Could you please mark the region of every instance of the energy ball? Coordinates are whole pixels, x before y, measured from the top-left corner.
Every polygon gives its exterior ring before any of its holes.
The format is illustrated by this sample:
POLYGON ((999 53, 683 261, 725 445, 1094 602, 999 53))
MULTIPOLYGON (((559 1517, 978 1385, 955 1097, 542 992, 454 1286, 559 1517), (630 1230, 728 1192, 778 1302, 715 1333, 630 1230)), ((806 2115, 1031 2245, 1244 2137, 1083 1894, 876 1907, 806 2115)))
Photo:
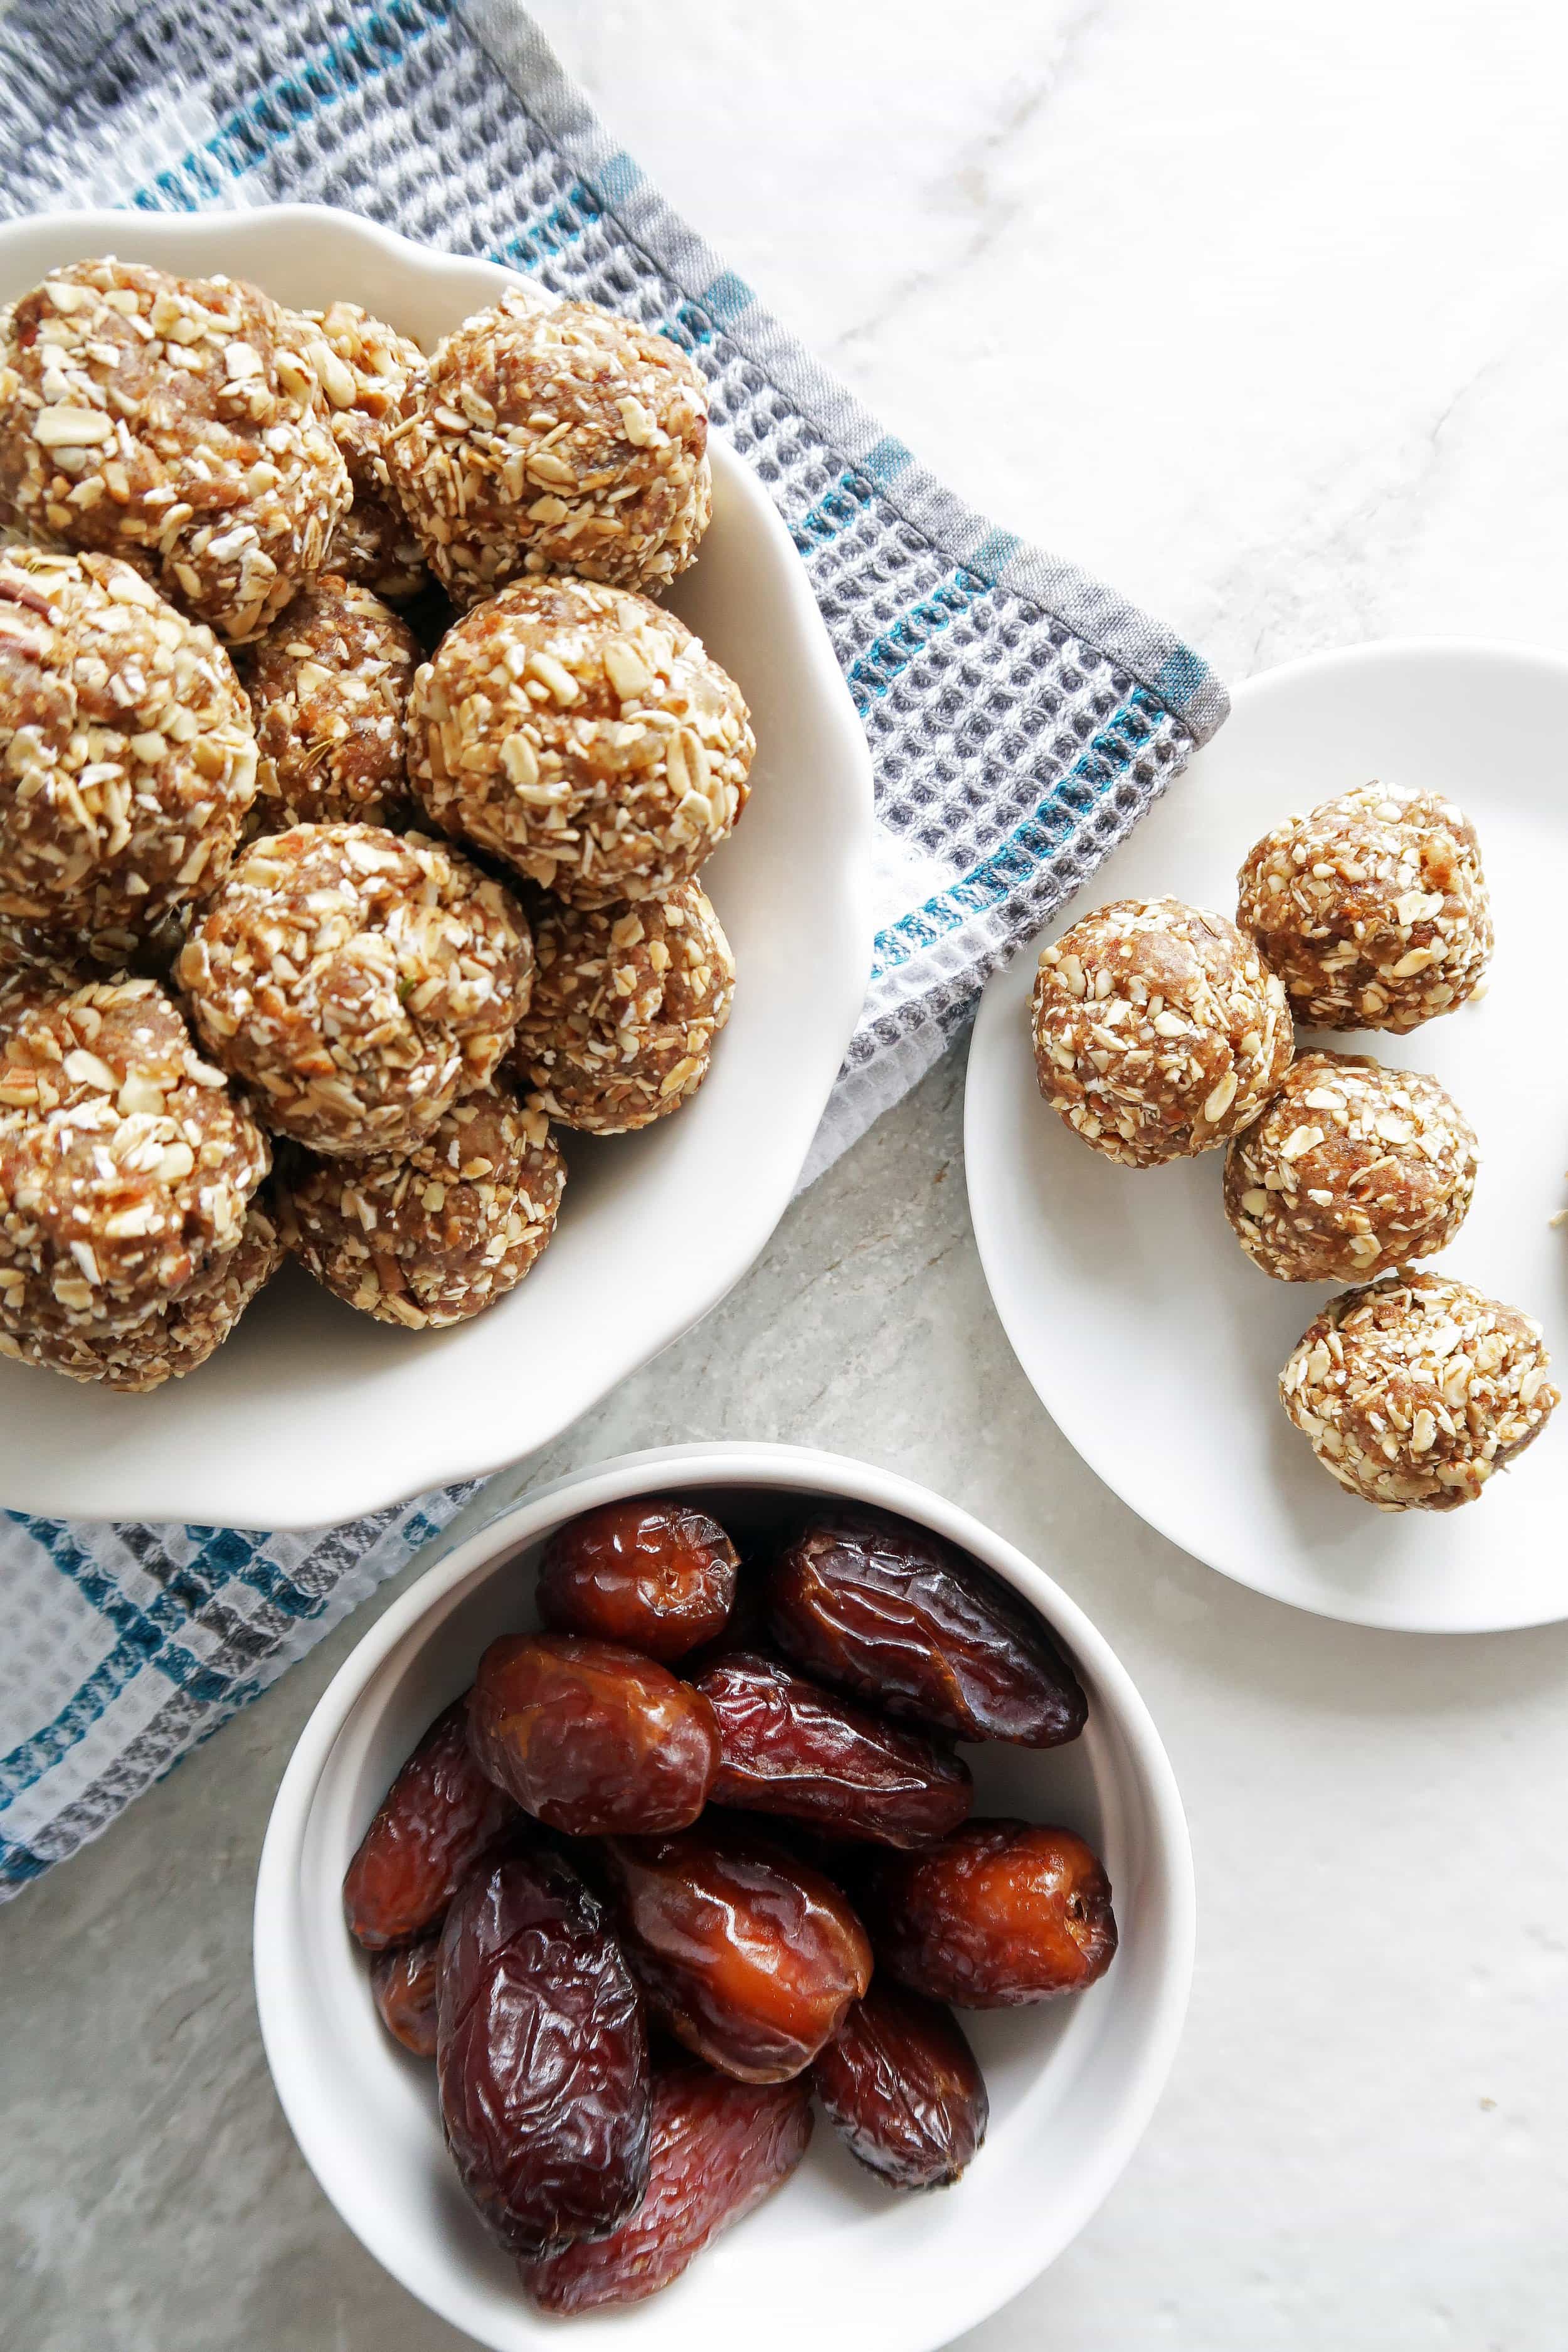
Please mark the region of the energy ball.
POLYGON ((249 709, 228 658, 208 629, 176 614, 131 565, 103 555, 71 556, 13 547, 0 550, 0 954, 45 961, 79 955, 121 967, 226 871, 256 789, 257 751, 249 709))
POLYGON ((396 826, 413 814, 406 782, 405 709, 420 647, 407 625, 370 591, 331 572, 319 575, 259 641, 240 652, 239 667, 250 698, 258 747, 258 795, 248 821, 251 833, 275 833, 300 822, 353 822, 396 826))
POLYGON ((200 1367, 229 1335, 247 1306, 273 1275, 286 1253, 275 1224, 263 1207, 251 1203, 238 1244, 195 1276, 176 1300, 154 1310, 128 1332, 110 1332, 97 1324, 13 1334, 0 1325, 0 1356, 123 1391, 146 1392, 200 1367))
POLYGON ((1385 1509, 1448 1509, 1477 1498, 1493 1472, 1508 1465, 1540 1433, 1558 1402, 1539 1325, 1517 1310, 1488 1298, 1468 1285, 1428 1273, 1403 1273, 1338 1296, 1314 1319, 1280 1374, 1280 1398, 1290 1419, 1309 1438, 1321 1463, 1348 1491, 1385 1509))
POLYGON ((679 1108, 701 1085, 732 1003, 735 964, 715 911, 699 885, 688 881, 665 898, 584 910, 554 908, 535 924, 536 970, 532 1000, 517 1033, 512 1064, 539 1109, 568 1127, 605 1135, 642 1128, 679 1108))
POLYGON ((1224 1183, 1225 1210, 1242 1245, 1262 1271, 1279 1281, 1362 1281, 1445 1248, 1460 1228, 1470 1204, 1479 1157, 1475 1133, 1445 1089, 1427 1075, 1385 1068, 1369 1057, 1319 1052, 1299 1055, 1261 1114, 1226 1147, 1224 1183))
POLYGON ((338 525, 329 551, 331 566, 347 579, 394 603, 415 597, 427 586, 428 575, 419 541, 391 487, 384 446, 410 380, 424 370, 424 357, 417 345, 352 302, 337 301, 322 310, 302 314, 311 330, 310 357, 328 404, 331 432, 348 471, 353 502, 338 525))
POLYGON ((1089 914, 1041 953, 1030 1004, 1039 1087, 1051 1107, 1092 1147, 1124 1165, 1145 1168, 1217 1146, 1255 1117, 1282 1076, 1292 1054, 1292 1029, 1283 988, 1248 940, 1226 919, 1170 898, 1113 901, 1089 914))
POLYGON ((1306 816, 1289 819, 1257 844, 1240 869, 1238 919, 1283 980, 1297 1019, 1306 1026, 1332 1029, 1367 1028, 1404 1033, 1461 1004, 1476 992, 1494 945, 1489 901, 1474 827, 1459 809, 1440 795, 1373 783, 1328 800, 1306 816))
POLYGON ((416 794, 437 824, 489 850, 569 904, 589 908, 666 895, 691 876, 731 831, 746 801, 754 740, 741 691, 680 621, 630 592, 563 577, 517 584, 466 615, 416 675, 409 708, 409 777, 416 794))
POLYGON ((416 1328, 449 1325, 476 1316, 523 1279, 552 1236, 566 1173, 542 1112, 524 1107, 506 1085, 494 1085, 458 1101, 409 1158, 378 1155, 317 1162, 291 1173, 283 1193, 282 1214, 289 1243, 313 1276, 347 1304, 381 1320, 416 1328))
POLYGON ((474 603, 519 576, 558 570, 635 589, 663 589, 690 563, 711 513, 707 389, 700 371, 668 338, 585 302, 542 303, 537 292, 521 290, 468 320, 439 344, 423 374, 411 381, 387 448, 393 483, 436 573, 459 603, 474 603))
POLYGON ((246 1108, 230 1097, 223 1074, 199 1057, 179 1008, 153 979, 89 980, 61 992, 23 988, 0 997, 0 1326, 22 1341, 89 1328, 95 1339, 124 1332, 180 1299, 196 1276, 239 1244, 248 1202, 269 1169, 268 1140, 246 1108))
POLYGON ((263 1123, 324 1154, 409 1153, 432 1132, 457 1097, 489 1082, 528 1003, 533 954, 526 918, 499 885, 434 841, 361 824, 300 824, 247 849, 181 954, 176 971, 200 1034, 216 1060, 247 1086, 263 1123))
POLYGON ((334 527, 350 504, 350 482, 329 425, 308 348, 311 329, 252 286, 223 277, 188 279, 106 257, 59 268, 15 304, 0 354, 0 496, 27 532, 128 558, 169 596, 234 643, 257 635, 323 562, 334 527))

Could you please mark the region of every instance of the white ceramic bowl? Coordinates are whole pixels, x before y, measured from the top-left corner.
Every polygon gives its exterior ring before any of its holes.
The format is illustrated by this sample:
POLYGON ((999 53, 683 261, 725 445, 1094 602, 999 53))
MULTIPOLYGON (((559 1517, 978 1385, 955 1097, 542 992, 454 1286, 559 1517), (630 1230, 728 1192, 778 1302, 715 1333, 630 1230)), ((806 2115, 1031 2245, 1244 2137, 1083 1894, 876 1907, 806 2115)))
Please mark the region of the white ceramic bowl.
MULTIPOLYGON (((720 1300, 763 1246, 791 1197, 864 998, 870 959, 871 782, 866 742, 797 555, 771 499, 736 456, 714 437, 714 518, 696 565, 668 599, 743 688, 759 739, 752 801, 734 836, 702 872, 737 955, 735 1011, 700 1097, 673 1118, 637 1137, 567 1141, 570 1174, 558 1236, 525 1285, 473 1324, 416 1337, 352 1312, 289 1266, 251 1311, 233 1340, 199 1374, 144 1397, 124 1397, 0 1363, 0 1503, 48 1515, 297 1528, 347 1518, 444 1482, 489 1472, 542 1445, 720 1300)), ((57 263, 107 250, 187 273, 243 275, 297 307, 353 298, 427 345, 515 280, 496 264, 431 253, 351 215, 299 206, 181 217, 122 212, 49 215, 0 226, 0 301, 15 297, 57 263)))
POLYGON ((395 2278, 441 2315, 497 2352, 635 2340, 645 2352, 925 2352, 977 2323, 1027 2284, 1068 2243, 1109 2191, 1147 2122, 1172 2062, 1184 2012, 1193 1961, 1194 1900, 1188 1834, 1170 1766, 1144 1706, 1114 1654, 1071 1599, 1019 1552, 934 1494, 868 1465, 792 1447, 731 1443, 628 1455, 544 1488, 438 1563, 377 1624, 342 1667, 306 1727, 279 1788, 260 1862, 255 1924, 256 1985, 262 2033, 279 2097, 305 2158, 344 2221, 395 2278), (1074 1827, 1105 1858, 1121 1937, 1108 1976, 1080 1998, 1027 2010, 964 2016, 992 2094, 987 2145, 952 2191, 914 2199, 887 2190, 857 2166, 821 2119, 805 2165, 765 2208, 700 2257, 677 2284, 631 2313, 560 2322, 540 2319, 464 2200, 439 2136, 431 2070, 394 2046, 374 2011, 365 1964, 342 1925, 340 1891, 345 1867, 395 1769, 434 1715, 466 1685, 488 1641, 531 1622, 534 1558, 554 1528, 583 1511, 627 1494, 699 1494, 727 1525, 745 1527, 805 1497, 852 1496, 905 1515, 966 1549, 1025 1597, 1075 1656, 1090 1701, 1088 1729, 1070 1748, 1041 1753, 998 1747, 968 1748, 982 1812, 1014 1811, 1074 1827))

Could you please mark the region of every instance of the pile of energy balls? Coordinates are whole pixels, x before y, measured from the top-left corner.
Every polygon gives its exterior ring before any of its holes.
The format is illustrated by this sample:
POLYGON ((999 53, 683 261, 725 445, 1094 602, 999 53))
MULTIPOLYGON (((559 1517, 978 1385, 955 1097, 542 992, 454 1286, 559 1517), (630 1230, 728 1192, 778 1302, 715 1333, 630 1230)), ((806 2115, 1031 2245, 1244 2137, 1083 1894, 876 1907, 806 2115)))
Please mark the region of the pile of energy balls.
POLYGON ((732 1001, 733 959, 697 873, 743 809, 755 741, 739 689, 676 617, 649 600, 691 563, 711 512, 705 383, 676 345, 626 320, 521 288, 447 336, 431 356, 350 302, 299 314, 251 286, 100 258, 58 268, 0 321, 0 1353, 82 1380, 146 1391, 205 1361, 289 1248, 340 1298, 379 1319, 418 1329, 471 1318, 520 1282, 552 1236, 564 1177, 551 1125, 617 1135, 672 1114, 700 1086, 732 1001))
POLYGON ((1241 866, 1237 922, 1172 899, 1115 901, 1090 914, 1042 951, 1030 1003, 1040 1090, 1079 1135, 1110 1160, 1139 1170, 1224 1145, 1224 1208, 1241 1245, 1263 1273, 1279 1281, 1350 1284, 1315 1317, 1280 1374, 1286 1412, 1342 1488, 1385 1509, 1447 1509, 1472 1499, 1538 1435, 1558 1401, 1539 1324, 1458 1280, 1411 1267, 1452 1242, 1469 1208, 1479 1160, 1475 1133, 1436 1080, 1358 1055, 1297 1049, 1294 1028, 1408 1032, 1477 995, 1494 944, 1489 899, 1474 825, 1446 798, 1371 782, 1279 825, 1255 845, 1241 866))

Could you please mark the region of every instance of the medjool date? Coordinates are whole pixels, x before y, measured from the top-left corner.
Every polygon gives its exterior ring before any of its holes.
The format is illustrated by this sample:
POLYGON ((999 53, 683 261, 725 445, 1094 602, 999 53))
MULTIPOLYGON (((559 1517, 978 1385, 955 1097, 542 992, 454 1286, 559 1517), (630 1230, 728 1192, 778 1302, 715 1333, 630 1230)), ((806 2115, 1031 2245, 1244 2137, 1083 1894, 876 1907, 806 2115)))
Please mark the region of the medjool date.
POLYGON ((524 2285, 542 2309, 560 2315, 640 2302, 670 2283, 715 2236, 748 2214, 793 2172, 809 2144, 813 2125, 809 2087, 804 2076, 784 2084, 752 2084, 722 2075, 692 2059, 656 2065, 653 2087, 652 2152, 648 2189, 638 2210, 610 2235, 594 2243, 578 2243, 520 2266, 524 2285))
POLYGON ((517 1818, 517 1804, 485 1775, 470 1750, 468 1738, 468 1695, 463 1696, 437 1718, 396 1776, 350 1864, 342 1887, 345 1914, 351 1930, 364 1949, 374 1951, 414 1940, 437 1928, 459 1885, 503 1831, 517 1818))
POLYGON ((662 1666, 620 1646, 570 1634, 505 1637, 490 1644, 480 1660, 468 1715, 469 1745, 484 1771, 537 1819, 571 1834, 651 1833, 685 1828, 700 1815, 717 1769, 720 1743, 708 1701, 662 1666))
POLYGON ((449 1912, 440 1947, 437 2063, 443 2128, 465 2189, 495 2236, 513 2252, 532 2255, 614 2229, 637 2206, 647 2186, 651 2089, 646 2031, 638 1992, 598 1903, 563 1858, 542 1847, 515 1855, 469 1881, 449 1912))
POLYGON ((930 1532, 880 1513, 846 1507, 820 1515, 784 1551, 769 1579, 769 1622, 773 1639, 805 1670, 858 1694, 892 1715, 917 1719, 968 1740, 1002 1740, 1036 1748, 1054 1747, 1078 1736, 1086 1719, 1087 1699, 1069 1664, 1027 1606, 973 1562, 930 1532))
POLYGON ((678 1500, 644 1497, 609 1504, 567 1524, 551 1539, 541 1566, 536 1596, 541 1618, 548 1628, 625 1643, 667 1664, 722 1633, 734 1600, 737 1567, 736 1549, 716 1520, 678 1500))
POLYGON ((373 1995, 383 2022, 393 2037, 416 2056, 433 2059, 436 2053, 439 1937, 437 1933, 408 1946, 386 1949, 374 1956, 370 1971, 373 1995))
POLYGON ((1068 1830, 999 1819, 972 1821, 939 1845, 920 1853, 881 1856, 868 1879, 865 1898, 878 1958, 897 1979, 926 1997, 973 2010, 1021 2005, 1086 1987, 1105 1972, 1118 1947, 1110 1885, 1100 1861, 1082 1840, 1068 1830))
POLYGON ((951 1831, 968 1816, 973 1796, 971 1776, 963 1762, 928 1738, 820 1690, 780 1664, 753 1653, 739 1653, 711 1666, 695 1685, 711 1706, 718 1727, 721 1765, 710 1795, 715 1803, 795 1818, 814 1824, 829 1837, 867 1840, 900 1847, 927 1843, 951 1831))
POLYGON ((959 2025, 947 2009, 879 1977, 814 2063, 811 2080, 826 2112, 860 2161, 896 2187, 916 2190, 956 2182, 984 2138, 990 2111, 981 2070, 959 2025))
POLYGON ((602 1850, 622 1942, 651 2006, 678 2039, 723 2072, 751 2082, 784 2081, 805 2068, 870 1981, 871 1952, 864 1930, 840 1892, 817 1872, 771 1844, 724 1825, 704 1823, 700 1829, 661 1839, 609 1840, 602 1850))

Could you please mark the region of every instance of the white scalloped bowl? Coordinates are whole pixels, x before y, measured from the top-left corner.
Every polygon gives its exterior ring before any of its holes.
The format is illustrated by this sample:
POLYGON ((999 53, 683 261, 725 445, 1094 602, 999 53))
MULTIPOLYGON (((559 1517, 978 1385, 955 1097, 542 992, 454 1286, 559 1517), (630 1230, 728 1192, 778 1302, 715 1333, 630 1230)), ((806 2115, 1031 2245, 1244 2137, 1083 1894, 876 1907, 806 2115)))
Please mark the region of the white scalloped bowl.
MULTIPOLYGON (((794 1191, 863 1002, 870 961, 871 782, 864 736, 788 531, 761 485, 720 436, 713 437, 714 518, 697 564, 668 600, 742 686, 759 739, 752 800, 735 835, 702 871, 738 960, 736 1006, 702 1091, 687 1109, 641 1136, 567 1141, 570 1176, 558 1234, 527 1282, 482 1318, 443 1332, 413 1335, 354 1314, 289 1265, 251 1310, 232 1340, 196 1375, 144 1397, 124 1397, 0 1363, 0 1503, 43 1515, 299 1528, 352 1517, 437 1485, 489 1472, 540 1447, 716 1304, 763 1247, 794 1191)), ((363 220, 321 206, 291 206, 187 216, 103 212, 47 215, 0 226, 0 300, 11 299, 58 263, 104 251, 189 273, 247 276, 296 307, 353 298, 427 346, 516 279, 498 264, 432 253, 363 220)))
POLYGON ((1194 1895, 1187 1830, 1171 1766, 1139 1693, 1104 1638, 1064 1591, 1016 1549, 933 1493, 869 1464, 790 1446, 735 1443, 679 1447, 622 1457, 544 1486, 437 1561, 360 1642, 319 1702, 296 1747, 276 1798, 258 1871, 254 1967, 260 2026, 277 2091, 303 2155, 347 2226, 408 2292, 494 2352, 603 2352, 634 2344, 639 2352, 928 2351, 984 2319, 1054 2260, 1098 2207, 1130 2158, 1164 2084, 1180 2036, 1194 1962, 1194 1895), (1090 1702, 1086 1732, 1069 1747, 1041 1752, 993 1745, 967 1749, 982 1813, 1011 1812, 1074 1828, 1101 1853, 1112 1885, 1120 1950, 1101 1982, 1072 2000, 963 2019, 987 2079, 993 2115, 985 2145, 954 2189, 919 2197, 890 2191, 858 2166, 822 2118, 801 2169, 763 2209, 706 2252, 673 2286, 627 2313, 542 2319, 463 2197, 441 2137, 431 2068, 394 2045, 373 2008, 366 1965, 342 1922, 341 1886, 346 1865, 395 1771, 434 1716, 466 1686, 489 1640, 531 1624, 535 1560, 552 1530, 579 1513, 631 1494, 696 1496, 727 1525, 743 1529, 823 1496, 855 1498, 905 1516, 964 1549, 1019 1593, 1073 1655, 1090 1702))

